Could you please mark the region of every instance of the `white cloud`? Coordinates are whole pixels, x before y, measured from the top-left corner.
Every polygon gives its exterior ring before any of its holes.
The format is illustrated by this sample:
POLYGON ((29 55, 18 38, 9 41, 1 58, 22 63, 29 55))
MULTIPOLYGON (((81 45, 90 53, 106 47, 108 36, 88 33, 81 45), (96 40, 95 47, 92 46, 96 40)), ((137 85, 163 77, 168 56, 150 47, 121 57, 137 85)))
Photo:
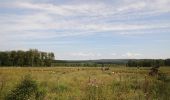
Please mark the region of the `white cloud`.
POLYGON ((18 35, 19 36, 36 38, 47 37, 45 38, 56 37, 70 36, 83 35, 95 34, 99 32, 101 33, 99 34, 109 31, 113 31, 111 32, 118 31, 125 31, 127 32, 121 32, 118 34, 133 34, 128 32, 127 31, 141 30, 148 29, 165 28, 169 28, 170 26, 168 23, 155 24, 149 23, 151 24, 143 24, 115 23, 101 23, 95 22, 93 23, 79 20, 75 19, 71 20, 66 20, 61 18, 55 17, 53 17, 47 14, 43 13, 36 13, 38 14, 30 15, 26 15, 16 16, 18 15, 12 16, 1 16, 0 19, 4 19, 0 21, 1 34, 9 35, 10 34, 16 36, 18 35))
POLYGON ((121 11, 119 12, 123 11, 124 12, 136 10, 137 12, 137 10, 141 10, 146 9, 144 8, 148 5, 144 2, 140 1, 141 2, 129 3, 131 4, 126 4, 123 6, 118 8, 117 11, 121 11))
POLYGON ((79 59, 83 60, 92 59, 98 59, 102 58, 102 57, 101 53, 91 52, 71 52, 73 53, 68 53, 67 57, 64 58, 73 59, 79 59))
MULTIPOLYGON (((0 8, 3 12, 0 12, 0 30, 1 28, 0 36, 1 34, 0 41, 0 48, 5 47, 4 43, 5 44, 11 44, 11 48, 23 46, 30 44, 30 40, 33 40, 32 44, 41 43, 46 45, 53 44, 54 48, 57 47, 55 44, 62 45, 62 43, 58 43, 58 39, 64 37, 84 36, 96 34, 98 35, 103 34, 103 36, 106 34, 120 34, 124 35, 131 34, 129 35, 138 34, 150 34, 148 33, 156 34, 157 30, 159 30, 159 33, 162 34, 164 29, 169 31, 170 27, 170 21, 167 15, 163 15, 170 12, 170 0, 118 0, 115 2, 121 2, 116 4, 109 1, 97 0, 83 1, 81 0, 77 3, 48 3, 50 2, 45 3, 41 1, 29 0, 14 0, 12 1, 6 0, 2 4, 0 1, 0 8), (52 42, 47 41, 50 37, 57 40, 51 40, 52 42), (161 14, 166 17, 158 17, 161 14), (39 39, 44 40, 44 42, 39 41, 39 39), (165 21, 160 20, 161 18, 165 21), (152 22, 149 20, 154 20, 152 22)), ((115 58, 113 57, 124 58, 126 57, 131 58, 140 58, 143 54, 129 52, 123 55, 122 57, 120 53, 111 53, 103 55, 99 53, 89 52, 78 52, 69 54, 64 57, 66 57, 70 54, 70 58, 86 59, 107 58, 115 58)), ((128 47, 129 44, 125 44, 121 47, 128 47)), ((119 48, 120 46, 118 45, 115 47, 119 48)), ((64 44, 69 44, 68 42, 64 44)), ((118 41, 117 40, 112 41, 118 41)))
POLYGON ((92 53, 84 53, 81 52, 77 53, 71 53, 72 56, 79 56, 83 57, 94 56, 92 53))
POLYGON ((25 8, 35 10, 39 10, 44 12, 49 13, 57 14, 63 16, 98 16, 96 17, 103 16, 101 17, 106 16, 104 17, 117 14, 129 13, 129 10, 132 14, 134 10, 135 11, 141 11, 148 12, 152 11, 156 12, 161 11, 163 12, 170 11, 170 6, 169 8, 170 1, 168 0, 148 0, 150 1, 143 0, 137 1, 129 0, 128 2, 126 1, 122 1, 120 5, 115 5, 110 2, 110 4, 104 2, 92 3, 88 3, 70 4, 63 4, 57 5, 49 3, 40 3, 22 2, 15 2, 12 4, 11 5, 15 6, 13 7, 25 8))
POLYGON ((113 56, 114 56, 118 55, 115 53, 110 54, 113 56))
POLYGON ((121 55, 124 57, 131 58, 135 58, 133 59, 138 58, 139 58, 143 55, 139 53, 126 52, 128 53, 121 55))
MULTIPOLYGON (((50 36, 58 37, 63 36, 71 36, 88 34, 92 34, 100 32, 100 34, 105 32, 110 31, 113 33, 115 31, 129 31, 142 30, 162 28, 170 28, 170 26, 169 22, 159 23, 140 23, 134 24, 136 23, 112 22, 108 22, 112 19, 123 18, 123 19, 130 14, 136 14, 135 16, 140 16, 140 12, 146 14, 146 16, 150 13, 152 14, 156 12, 159 13, 163 12, 170 11, 170 7, 168 5, 170 2, 167 0, 157 0, 154 2, 142 0, 143 1, 135 1, 131 2, 124 0, 121 5, 117 5, 113 6, 113 5, 102 2, 101 2, 96 5, 95 3, 87 4, 89 3, 79 4, 65 4, 57 5, 49 3, 45 4, 46 3, 34 3, 23 1, 13 2, 9 2, 4 5, 4 7, 23 9, 27 9, 33 11, 32 13, 28 13, 20 15, 18 14, 10 14, 4 15, 0 17, 1 21, 0 22, 1 33, 0 34, 11 34, 28 36, 32 36, 32 38, 37 37, 37 36, 41 37, 43 36, 48 38, 50 36), (58 30, 62 31, 63 32, 58 32, 58 30), (47 31, 49 30, 55 30, 53 31, 47 31)), ((126 32, 121 32, 120 34, 130 34, 132 33, 126 32)), ((134 15, 129 16, 133 18, 134 15)))
POLYGON ((86 57, 98 57, 102 55, 99 53, 86 52, 77 52, 75 53, 70 53, 71 56, 86 57))

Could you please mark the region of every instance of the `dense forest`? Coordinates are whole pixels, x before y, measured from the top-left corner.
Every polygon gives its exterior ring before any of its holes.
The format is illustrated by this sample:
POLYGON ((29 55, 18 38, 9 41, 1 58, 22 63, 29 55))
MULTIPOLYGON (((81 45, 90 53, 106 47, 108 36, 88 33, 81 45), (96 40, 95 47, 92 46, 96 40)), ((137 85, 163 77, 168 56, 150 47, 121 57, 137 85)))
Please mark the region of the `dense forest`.
POLYGON ((113 67, 119 65, 125 65, 128 67, 146 67, 163 66, 170 66, 170 59, 164 59, 166 60, 160 59, 110 59, 92 60, 71 60, 55 60, 55 58, 54 53, 50 52, 45 52, 39 51, 36 49, 31 49, 27 51, 17 50, 19 51, 0 51, 0 66, 19 66, 23 67, 32 66, 57 66, 74 67, 104 67, 102 66, 113 67))
POLYGON ((58 66, 73 67, 114 67, 120 65, 120 66, 135 67, 149 67, 164 66, 170 66, 170 59, 164 59, 166 60, 162 59, 103 59, 99 60, 74 60, 76 61, 72 60, 55 60, 53 63, 54 66, 58 66))
POLYGON ((38 51, 37 49, 31 49, 27 51, 17 50, 19 51, 1 51, 0 54, 0 66, 51 66, 52 62, 55 58, 54 53, 50 52, 50 53, 38 51))
POLYGON ((166 60, 160 59, 141 59, 139 60, 129 60, 127 64, 128 67, 149 67, 162 66, 170 66, 170 59, 164 59, 166 60))

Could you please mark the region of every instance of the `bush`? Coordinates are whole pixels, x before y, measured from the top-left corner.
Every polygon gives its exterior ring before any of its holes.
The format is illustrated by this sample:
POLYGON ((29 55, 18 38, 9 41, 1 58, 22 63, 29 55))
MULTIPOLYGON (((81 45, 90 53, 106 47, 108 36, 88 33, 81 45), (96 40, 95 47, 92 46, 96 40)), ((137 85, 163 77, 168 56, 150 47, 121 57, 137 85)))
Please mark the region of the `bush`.
POLYGON ((43 100, 45 98, 47 91, 46 89, 42 88, 39 87, 36 93, 36 100, 43 100))
POLYGON ((22 80, 20 84, 19 84, 11 91, 10 92, 5 98, 5 100, 26 100, 30 99, 33 100, 31 99, 35 100, 34 99, 38 100, 42 99, 41 100, 44 98, 46 92, 40 88, 38 86, 37 82, 32 79, 29 75, 26 75, 23 80, 22 80))

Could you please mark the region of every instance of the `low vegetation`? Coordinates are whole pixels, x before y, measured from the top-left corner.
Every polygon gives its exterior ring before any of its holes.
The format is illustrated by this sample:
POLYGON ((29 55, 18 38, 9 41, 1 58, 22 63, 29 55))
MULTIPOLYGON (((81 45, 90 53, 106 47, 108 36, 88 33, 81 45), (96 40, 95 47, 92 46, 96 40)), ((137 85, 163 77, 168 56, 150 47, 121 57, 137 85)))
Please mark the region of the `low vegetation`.
POLYGON ((169 93, 170 87, 170 67, 160 67, 157 75, 151 76, 149 74, 151 68, 143 67, 139 68, 131 67, 132 68, 120 66, 118 67, 110 67, 109 70, 101 70, 101 68, 95 67, 86 68, 84 67, 45 67, 26 67, 22 68, 20 67, 0 67, 0 100, 57 100, 169 100, 170 92, 169 93))
POLYGON ((12 90, 5 96, 5 100, 26 100, 30 99, 32 100, 36 99, 37 100, 41 98, 41 100, 42 98, 43 100, 42 95, 44 95, 43 91, 40 91, 38 87, 38 85, 31 77, 27 75, 27 77, 26 75, 22 81, 21 79, 21 82, 12 90))

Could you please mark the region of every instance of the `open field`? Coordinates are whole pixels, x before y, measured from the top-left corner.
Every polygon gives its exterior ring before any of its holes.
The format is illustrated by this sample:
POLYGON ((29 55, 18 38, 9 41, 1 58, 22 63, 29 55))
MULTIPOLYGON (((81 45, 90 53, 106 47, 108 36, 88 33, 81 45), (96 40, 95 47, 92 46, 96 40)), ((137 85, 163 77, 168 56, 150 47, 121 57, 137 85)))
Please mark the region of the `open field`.
POLYGON ((16 67, 0 67, 0 100, 4 100, 6 96, 9 96, 10 92, 15 89, 17 85, 21 83, 25 76, 31 76, 31 79, 36 81, 36 83, 41 90, 41 99, 48 100, 169 100, 170 94, 170 80, 169 82, 170 74, 170 67, 161 67, 159 72, 164 73, 160 76, 156 76, 152 77, 148 75, 150 68, 144 68, 136 69, 138 68, 118 67, 114 67, 109 70, 103 71, 99 68, 91 67, 89 68, 81 67, 28 67, 24 68, 16 67))

